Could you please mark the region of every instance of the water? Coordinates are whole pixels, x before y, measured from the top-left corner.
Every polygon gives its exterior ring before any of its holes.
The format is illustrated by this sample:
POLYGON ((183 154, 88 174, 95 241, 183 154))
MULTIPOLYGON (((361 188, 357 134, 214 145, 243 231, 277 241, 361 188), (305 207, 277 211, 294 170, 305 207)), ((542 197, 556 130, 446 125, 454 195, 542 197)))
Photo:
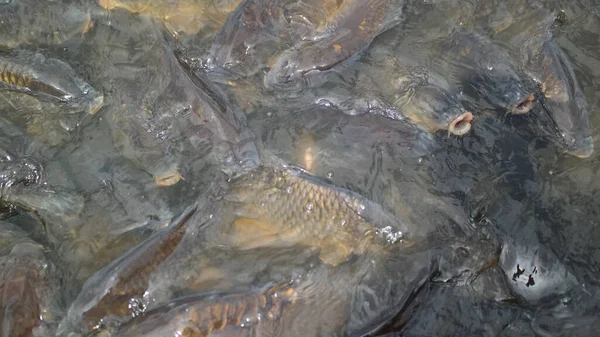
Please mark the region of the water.
POLYGON ((600 126, 600 2, 589 0, 371 1, 387 11, 356 15, 356 1, 221 0, 149 1, 62 0, 43 7, 38 0, 0 1, 0 167, 0 336, 86 336, 90 334, 117 336, 472 336, 595 336, 600 324, 600 230, 598 141, 600 126), (372 32, 355 40, 344 31, 372 32), (290 82, 286 72, 297 68, 290 82))

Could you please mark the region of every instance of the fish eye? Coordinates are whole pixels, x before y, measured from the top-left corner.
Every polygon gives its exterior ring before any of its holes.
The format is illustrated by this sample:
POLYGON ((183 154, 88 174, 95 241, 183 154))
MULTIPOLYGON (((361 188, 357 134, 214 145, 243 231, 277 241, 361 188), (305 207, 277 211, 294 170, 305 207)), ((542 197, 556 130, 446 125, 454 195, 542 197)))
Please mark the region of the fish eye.
POLYGON ((570 147, 574 145, 576 141, 574 137, 570 136, 569 134, 565 132, 561 132, 561 137, 565 146, 570 147))
POLYGON ((469 257, 469 252, 468 248, 464 247, 458 247, 456 250, 456 252, 460 257, 465 258, 469 257))

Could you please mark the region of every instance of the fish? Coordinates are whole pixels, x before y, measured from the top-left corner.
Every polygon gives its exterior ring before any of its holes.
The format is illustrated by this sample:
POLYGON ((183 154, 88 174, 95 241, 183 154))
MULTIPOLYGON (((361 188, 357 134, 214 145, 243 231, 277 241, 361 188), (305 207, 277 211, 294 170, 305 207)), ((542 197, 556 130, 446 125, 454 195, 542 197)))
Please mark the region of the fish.
POLYGON ((459 77, 465 88, 466 96, 473 98, 480 97, 487 101, 492 108, 499 109, 510 114, 526 114, 532 109, 535 102, 535 86, 531 83, 524 81, 517 62, 511 56, 501 45, 486 36, 467 29, 462 29, 450 36, 446 41, 439 44, 439 51, 443 50, 445 56, 442 62, 444 69, 438 72, 452 74, 459 77), (457 71, 461 75, 456 75, 457 71))
MULTIPOLYGON (((208 290, 177 298, 141 314, 118 327, 115 336, 319 336, 325 333, 339 333, 356 336, 374 332, 400 313, 406 320, 411 314, 408 308, 427 294, 427 285, 433 282, 454 283, 473 282, 481 272, 494 266, 498 261, 500 242, 483 228, 463 237, 445 238, 440 241, 429 238, 414 246, 395 246, 392 254, 366 254, 349 263, 336 266, 324 264, 316 265, 299 275, 280 281, 271 281, 257 290, 233 291, 212 291, 208 290)), ((248 254, 245 249, 236 254, 248 254)))
POLYGON ((169 227, 157 232, 104 267, 85 282, 80 293, 70 307, 65 317, 58 326, 58 335, 70 332, 88 332, 99 329, 105 316, 131 315, 135 307, 130 306, 133 301, 141 299, 148 287, 148 277, 178 246, 185 234, 187 227, 187 222, 197 209, 192 205, 170 223, 169 227))
MULTIPOLYGON (((388 49, 387 53, 392 54, 400 65, 404 67, 418 67, 426 69, 430 74, 444 79, 446 90, 455 97, 463 105, 469 104, 469 108, 476 116, 479 111, 487 109, 496 109, 506 114, 527 114, 532 108, 536 98, 535 94, 536 89, 534 84, 525 80, 519 64, 513 56, 498 42, 469 28, 465 27, 452 30, 449 34, 435 37, 430 40, 421 39, 419 34, 414 37, 402 39, 390 47, 386 45, 383 41, 391 36, 382 36, 382 42, 378 49, 388 49), (488 104, 477 103, 482 101, 488 104)), ((388 34, 398 33, 398 28, 388 34)))
POLYGON ((47 329, 53 318, 52 302, 59 291, 58 279, 54 273, 56 269, 54 264, 46 255, 46 249, 31 239, 23 230, 8 222, 0 222, 0 228, 2 232, 0 239, 1 245, 0 249, 3 253, 0 259, 0 336, 31 337, 37 329, 47 329), (8 238, 10 242, 1 242, 8 238))
POLYGON ((177 299, 165 305, 149 311, 122 325, 114 335, 131 337, 138 336, 206 336, 232 326, 246 328, 268 321, 277 320, 286 306, 294 305, 295 290, 290 285, 291 281, 273 286, 265 290, 231 293, 209 294, 201 293, 177 299))
POLYGON ((562 141, 562 146, 568 154, 584 159, 591 156, 594 151, 592 132, 589 119, 589 107, 585 96, 580 86, 571 64, 565 53, 555 41, 548 41, 543 44, 541 52, 544 80, 540 86, 543 96, 543 105, 558 129, 558 133, 562 141))
POLYGON ((299 244, 303 246, 320 248, 320 261, 330 265, 336 265, 346 262, 352 255, 360 255, 371 249, 379 249, 401 240, 409 228, 407 223, 403 223, 380 206, 354 192, 334 186, 297 168, 263 165, 250 173, 232 180, 230 187, 224 197, 225 202, 220 213, 223 217, 219 226, 211 227, 205 231, 212 242, 228 245, 240 249, 252 249, 262 247, 284 247, 299 244))
POLYGON ((550 136, 555 144, 563 151, 576 157, 587 158, 593 153, 594 148, 589 120, 588 104, 575 73, 573 66, 566 54, 553 38, 552 29, 556 23, 557 13, 543 8, 539 8, 515 17, 512 24, 495 34, 494 38, 504 42, 511 48, 513 54, 521 59, 527 75, 538 84, 544 110, 547 114, 556 133, 550 136))
POLYGON ((7 53, 0 53, 0 90, 8 90, 34 96, 40 100, 44 100, 59 104, 64 107, 61 111, 65 113, 85 112, 89 114, 94 114, 103 106, 104 96, 90 85, 65 62, 55 58, 47 57, 40 53, 23 50, 15 50, 7 53))
POLYGON ((322 33, 332 17, 336 15, 345 2, 329 0, 323 1, 308 0, 300 2, 285 0, 245 0, 229 16, 214 38, 207 63, 208 67, 213 70, 223 69, 244 76, 251 76, 267 65, 273 55, 282 51, 285 46, 294 44, 322 33))
POLYGON ((213 30, 220 28, 230 12, 232 12, 242 0, 222 0, 218 1, 210 0, 187 0, 174 2, 169 0, 97 0, 98 4, 103 8, 107 10, 112 10, 116 8, 123 8, 133 13, 137 13, 161 20, 172 34, 177 35, 181 34, 192 35, 198 33, 201 29, 206 28, 213 30))
POLYGON ((74 3, 59 1, 48 1, 43 6, 39 6, 39 2, 35 0, 20 0, 18 1, 4 1, 0 7, 0 49, 11 49, 23 45, 58 45, 80 34, 82 35, 89 30, 93 23, 89 8, 74 3))
POLYGON ((25 135, 14 125, 4 118, 0 118, 0 184, 2 188, 0 192, 0 204, 5 207, 15 208, 26 211, 34 211, 40 214, 50 214, 62 216, 67 218, 77 216, 83 208, 83 197, 74 191, 60 186, 54 186, 43 181, 43 166, 36 159, 34 146, 29 138, 25 135))
POLYGON ((134 26, 147 38, 134 57, 129 56, 129 52, 111 46, 117 41, 126 45, 131 36, 132 23, 126 12, 115 16, 111 25, 96 25, 96 40, 89 40, 91 66, 97 71, 103 85, 112 86, 111 95, 107 99, 106 117, 110 125, 113 142, 119 152, 153 177, 157 186, 164 187, 174 186, 185 180, 192 181, 197 171, 195 165, 215 165, 228 172, 250 169, 260 161, 254 145, 254 136, 247 126, 245 116, 238 106, 230 102, 226 94, 211 81, 206 74, 191 68, 177 49, 177 43, 169 34, 147 21, 136 17, 134 26), (139 85, 140 81, 146 83, 142 89, 139 85))
POLYGON ((288 88, 295 90, 307 86, 312 87, 323 83, 314 78, 308 79, 311 75, 326 72, 333 69, 341 70, 349 63, 357 58, 371 43, 376 37, 400 22, 402 17, 397 12, 402 8, 390 0, 368 0, 366 1, 345 1, 339 10, 328 23, 328 30, 321 35, 312 37, 304 41, 297 42, 294 47, 282 53, 268 72, 264 79, 264 83, 267 88, 283 89, 288 88))
POLYGON ((345 83, 352 83, 347 90, 334 81, 325 84, 315 91, 316 100, 318 104, 331 106, 349 115, 360 115, 368 113, 379 115, 395 120, 407 120, 431 133, 443 130, 453 135, 460 136, 467 134, 470 130, 474 119, 474 114, 466 109, 445 80, 440 76, 424 67, 416 66, 405 66, 392 55, 388 54, 384 56, 368 56, 351 68, 357 77, 345 79, 345 83))

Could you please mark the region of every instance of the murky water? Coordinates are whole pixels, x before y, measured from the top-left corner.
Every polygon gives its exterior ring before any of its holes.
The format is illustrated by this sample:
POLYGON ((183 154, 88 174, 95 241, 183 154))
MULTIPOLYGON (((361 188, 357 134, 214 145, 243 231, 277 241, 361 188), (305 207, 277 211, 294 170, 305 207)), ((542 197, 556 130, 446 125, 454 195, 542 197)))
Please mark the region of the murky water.
POLYGON ((476 0, 470 1, 332 0, 185 0, 8 0, 0 4, 0 336, 596 336, 600 323, 600 191, 599 132, 600 90, 600 2, 589 0, 476 0))

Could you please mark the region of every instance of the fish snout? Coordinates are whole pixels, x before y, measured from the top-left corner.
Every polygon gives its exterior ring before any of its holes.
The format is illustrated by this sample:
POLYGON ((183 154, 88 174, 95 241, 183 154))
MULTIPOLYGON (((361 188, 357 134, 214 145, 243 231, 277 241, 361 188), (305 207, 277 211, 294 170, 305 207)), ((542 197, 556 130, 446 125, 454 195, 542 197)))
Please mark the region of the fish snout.
POLYGON ((455 135, 460 136, 464 135, 469 132, 472 126, 471 123, 473 120, 473 114, 470 112, 465 112, 451 121, 448 127, 448 132, 455 135))
POLYGON ((528 113, 533 107, 535 100, 535 95, 531 94, 529 96, 513 105, 510 111, 512 114, 519 115, 528 113))

